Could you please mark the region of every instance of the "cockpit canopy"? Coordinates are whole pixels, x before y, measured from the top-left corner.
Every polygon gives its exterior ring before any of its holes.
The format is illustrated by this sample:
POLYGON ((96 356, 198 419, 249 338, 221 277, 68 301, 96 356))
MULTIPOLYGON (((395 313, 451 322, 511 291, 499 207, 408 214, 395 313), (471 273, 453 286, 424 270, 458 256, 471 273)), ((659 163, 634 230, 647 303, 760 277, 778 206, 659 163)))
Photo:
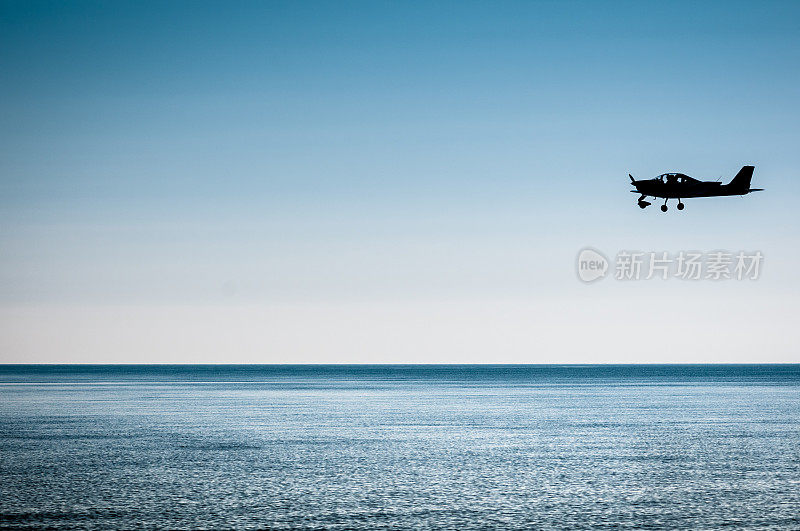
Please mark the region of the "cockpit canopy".
POLYGON ((664 173, 655 179, 665 183, 687 183, 698 182, 697 180, 686 175, 681 173, 664 173))

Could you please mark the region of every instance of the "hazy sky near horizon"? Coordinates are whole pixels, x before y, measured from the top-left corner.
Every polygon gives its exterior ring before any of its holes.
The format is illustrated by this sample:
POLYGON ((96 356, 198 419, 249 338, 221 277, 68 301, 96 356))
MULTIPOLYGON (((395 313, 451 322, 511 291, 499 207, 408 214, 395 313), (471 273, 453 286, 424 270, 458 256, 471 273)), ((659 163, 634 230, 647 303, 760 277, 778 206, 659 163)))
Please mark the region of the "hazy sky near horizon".
POLYGON ((32 2, 0 1, 0 362, 335 363, 799 362, 800 212, 800 4, 796 2, 32 2), (575 256, 588 245, 613 258, 618 251, 759 250, 765 255, 763 273, 757 282, 604 281, 586 286, 575 277, 575 256), (756 165, 753 185, 767 191, 745 197, 687 200, 684 212, 637 208, 626 174, 648 178, 670 170, 727 182, 744 163, 756 165))

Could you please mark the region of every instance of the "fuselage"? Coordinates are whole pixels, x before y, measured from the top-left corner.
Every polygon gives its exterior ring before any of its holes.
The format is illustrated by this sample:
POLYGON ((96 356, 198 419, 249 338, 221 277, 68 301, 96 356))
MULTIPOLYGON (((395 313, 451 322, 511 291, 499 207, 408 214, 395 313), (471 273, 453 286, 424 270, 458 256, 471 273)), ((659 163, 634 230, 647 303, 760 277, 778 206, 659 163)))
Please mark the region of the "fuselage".
POLYGON ((729 186, 718 182, 702 182, 698 181, 696 184, 666 183, 655 180, 636 181, 635 186, 638 192, 647 196, 666 198, 690 198, 719 196, 740 195, 748 193, 748 191, 731 190, 729 186))
POLYGON ((653 179, 633 181, 636 191, 645 196, 665 198, 689 198, 742 195, 749 193, 749 182, 744 186, 738 186, 733 183, 727 184, 711 181, 701 181, 679 173, 665 174, 653 179))

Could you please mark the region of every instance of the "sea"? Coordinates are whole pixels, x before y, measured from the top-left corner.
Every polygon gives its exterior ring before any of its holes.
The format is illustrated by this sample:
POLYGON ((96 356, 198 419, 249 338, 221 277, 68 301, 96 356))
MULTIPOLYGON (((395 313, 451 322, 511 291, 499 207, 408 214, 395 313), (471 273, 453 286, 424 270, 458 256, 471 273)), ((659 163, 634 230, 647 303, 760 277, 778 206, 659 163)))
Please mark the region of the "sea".
POLYGON ((0 367, 0 528, 12 529, 468 529, 800 529, 800 365, 162 365, 4 365, 0 367))

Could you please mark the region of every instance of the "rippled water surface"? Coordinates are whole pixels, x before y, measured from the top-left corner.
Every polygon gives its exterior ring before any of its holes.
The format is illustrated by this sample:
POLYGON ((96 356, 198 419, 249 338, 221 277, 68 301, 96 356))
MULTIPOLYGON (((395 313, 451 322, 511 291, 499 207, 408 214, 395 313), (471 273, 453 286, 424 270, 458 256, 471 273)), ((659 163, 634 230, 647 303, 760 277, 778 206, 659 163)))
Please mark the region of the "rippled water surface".
POLYGON ((40 367, 0 366, 0 527, 109 528, 451 528, 575 528, 602 527, 800 529, 800 365, 783 366, 570 366, 348 367, 40 367))

